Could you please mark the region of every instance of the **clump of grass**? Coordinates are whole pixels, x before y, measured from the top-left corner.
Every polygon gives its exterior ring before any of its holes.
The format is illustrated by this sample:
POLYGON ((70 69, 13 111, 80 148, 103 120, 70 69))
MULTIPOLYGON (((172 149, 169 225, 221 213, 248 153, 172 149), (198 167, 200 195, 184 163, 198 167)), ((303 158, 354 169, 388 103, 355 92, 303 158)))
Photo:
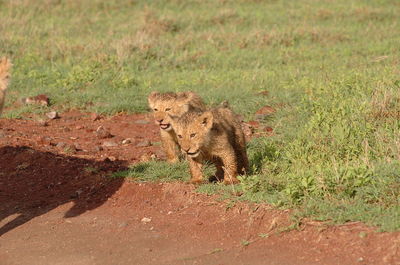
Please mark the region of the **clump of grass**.
MULTIPOLYGON (((297 116, 307 116, 297 128, 297 133, 292 135, 283 133, 277 140, 270 139, 267 144, 250 146, 250 156, 254 167, 253 176, 244 177, 241 184, 245 192, 244 198, 259 201, 265 200, 275 204, 298 208, 302 216, 312 216, 316 218, 338 222, 357 220, 379 226, 386 231, 400 229, 399 222, 395 221, 399 213, 398 205, 400 192, 398 182, 400 177, 398 160, 399 154, 397 129, 400 123, 394 118, 378 118, 375 114, 371 116, 371 111, 380 113, 384 110, 398 108, 397 95, 390 95, 390 103, 383 101, 381 108, 377 108, 376 91, 368 87, 370 83, 348 77, 346 81, 337 82, 329 88, 325 85, 313 90, 313 94, 303 96, 303 102, 297 110, 297 116), (260 161, 262 157, 262 167, 258 166, 260 161), (272 154, 265 150, 273 150, 272 154), (260 146, 269 149, 263 150, 260 146)), ((295 128, 289 121, 284 129, 289 130, 295 128)), ((390 83, 385 85, 385 91, 393 91, 390 83)))
POLYGON ((162 181, 164 182, 180 180, 180 181, 184 181, 189 179, 188 172, 188 168, 186 163, 182 163, 170 164, 166 162, 158 161, 152 161, 150 162, 140 163, 132 166, 127 170, 118 172, 111 175, 114 177, 120 177, 133 178, 138 181, 162 181))
MULTIPOLYGON (((182 161, 178 163, 171 164, 164 161, 150 161, 148 162, 143 162, 133 165, 127 170, 118 172, 113 174, 113 177, 122 177, 133 178, 139 181, 160 181, 164 182, 177 181, 188 181, 190 178, 189 168, 186 161, 182 161)), ((206 178, 210 176, 214 173, 215 169, 212 165, 207 165, 207 163, 204 167, 204 174, 206 178)))

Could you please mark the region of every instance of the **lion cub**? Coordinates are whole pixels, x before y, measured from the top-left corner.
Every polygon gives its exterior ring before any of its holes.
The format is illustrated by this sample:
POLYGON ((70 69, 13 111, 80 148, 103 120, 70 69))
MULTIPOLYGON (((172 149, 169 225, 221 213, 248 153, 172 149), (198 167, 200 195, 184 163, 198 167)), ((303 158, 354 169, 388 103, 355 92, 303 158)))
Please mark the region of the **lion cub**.
POLYGON ((12 65, 9 59, 8 59, 4 57, 0 59, 0 114, 1 114, 4 104, 5 99, 6 91, 8 87, 10 76, 10 69, 12 65))
POLYGON ((241 125, 235 113, 227 106, 221 106, 207 111, 193 111, 185 113, 179 118, 172 119, 172 125, 178 138, 182 151, 186 152, 189 162, 191 177, 190 183, 199 183, 203 181, 202 168, 205 161, 210 161, 215 164, 216 168, 215 177, 219 180, 223 179, 225 184, 238 183, 237 175, 245 174, 248 169, 248 159, 246 151, 246 146, 244 134, 242 130, 241 125))
POLYGON ((160 126, 160 131, 162 144, 166 153, 167 159, 168 162, 173 163, 179 161, 179 148, 176 135, 170 123, 171 117, 179 117, 188 111, 197 110, 205 110, 205 105, 200 97, 195 92, 182 92, 178 93, 168 92, 166 93, 152 92, 148 97, 149 106, 154 112, 155 123, 160 126))

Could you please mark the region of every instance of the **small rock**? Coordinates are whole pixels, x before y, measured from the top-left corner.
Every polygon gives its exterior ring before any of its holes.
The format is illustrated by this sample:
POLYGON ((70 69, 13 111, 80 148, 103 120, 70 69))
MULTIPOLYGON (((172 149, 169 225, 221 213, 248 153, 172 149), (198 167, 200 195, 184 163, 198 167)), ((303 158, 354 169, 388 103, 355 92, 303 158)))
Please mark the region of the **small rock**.
POLYGON ((270 114, 276 112, 276 110, 270 106, 265 106, 256 111, 256 114, 270 114))
POLYGON ((255 117, 256 120, 261 120, 265 119, 268 115, 272 115, 271 114, 276 112, 277 111, 273 108, 269 106, 265 106, 261 108, 256 112, 255 117))
POLYGON ((246 122, 254 128, 258 128, 260 124, 258 121, 251 120, 251 121, 246 122))
POLYGON ((62 131, 65 132, 69 132, 72 130, 68 127, 64 127, 66 126, 62 127, 62 131))
POLYGON ((97 137, 97 138, 101 139, 110 138, 113 136, 109 131, 102 126, 99 126, 96 131, 95 133, 97 137))
POLYGON ((77 152, 78 151, 82 150, 82 149, 79 143, 75 143, 73 144, 77 152))
POLYGON ((36 122, 41 126, 45 126, 43 127, 48 126, 48 122, 42 119, 40 119, 36 122))
POLYGON ((111 162, 116 161, 116 157, 112 156, 108 156, 108 160, 113 161, 111 162))
POLYGON ((142 141, 137 144, 136 143, 136 147, 147 147, 152 145, 150 141, 148 140, 144 140, 142 141))
POLYGON ((122 140, 122 144, 127 145, 125 144, 130 144, 132 142, 130 138, 129 138, 122 140))
POLYGON ((77 140, 78 138, 79 137, 75 137, 71 136, 72 137, 68 137, 72 140, 77 140))
POLYGON ((90 118, 92 121, 96 121, 101 119, 101 116, 96 113, 92 113, 91 115, 90 113, 90 118))
POLYGON ((84 126, 80 125, 79 125, 75 127, 76 130, 80 130, 84 128, 84 126))
POLYGON ((272 220, 270 225, 268 231, 269 232, 275 229, 278 225, 278 218, 274 217, 276 218, 272 218, 274 219, 272 220))
POLYGON ((269 133, 267 134, 272 134, 273 130, 273 128, 266 126, 263 128, 263 131, 269 133))
POLYGON ((119 224, 119 228, 125 227, 129 225, 128 224, 127 222, 122 222, 124 223, 119 224))
POLYGON ((362 238, 363 238, 367 237, 367 233, 362 231, 362 232, 359 233, 359 237, 362 238))
POLYGON ((76 145, 66 144, 65 148, 64 149, 65 152, 71 153, 75 153, 77 150, 75 146, 76 145))
POLYGON ((97 146, 94 148, 94 152, 98 152, 103 150, 103 147, 101 146, 97 146))
POLYGON ((155 154, 149 153, 147 153, 140 156, 140 161, 143 162, 147 162, 155 160, 156 158, 155 154))
POLYGON ((66 147, 68 145, 64 142, 58 142, 56 145, 57 148, 62 149, 66 147))
POLYGON ((144 223, 148 223, 152 221, 152 219, 150 218, 145 217, 141 219, 141 222, 144 223))
POLYGON ((46 116, 50 119, 55 119, 59 118, 58 113, 56 111, 53 111, 46 113, 46 116))
POLYGON ((113 141, 106 141, 104 142, 103 142, 102 146, 107 147, 115 147, 119 145, 115 142, 113 141))
POLYGON ((145 120, 137 120, 133 122, 136 124, 146 124, 151 123, 149 121, 145 120))
POLYGON ((269 95, 269 91, 265 90, 258 92, 257 95, 268 96, 269 95))
POLYGON ((47 136, 44 136, 40 137, 40 142, 44 142, 49 143, 51 142, 52 138, 47 136))
POLYGON ((52 142, 52 138, 45 136, 43 136, 39 138, 38 143, 45 145, 52 145, 51 140, 52 142))
POLYGON ((42 94, 32 97, 22 98, 21 100, 23 104, 36 104, 44 106, 48 106, 49 104, 49 100, 48 96, 44 94, 42 94))
POLYGON ((82 195, 83 190, 81 189, 77 189, 79 190, 75 191, 75 193, 71 195, 70 196, 71 199, 75 199, 79 197, 80 195, 81 193, 82 195))

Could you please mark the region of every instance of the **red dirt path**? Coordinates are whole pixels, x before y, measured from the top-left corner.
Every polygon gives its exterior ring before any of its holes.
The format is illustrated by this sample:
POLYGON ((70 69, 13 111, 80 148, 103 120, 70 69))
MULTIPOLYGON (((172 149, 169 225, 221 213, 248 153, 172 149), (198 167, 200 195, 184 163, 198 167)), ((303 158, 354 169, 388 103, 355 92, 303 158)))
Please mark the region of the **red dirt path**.
POLYGON ((35 121, 0 119, 0 226, 0 264, 172 264, 324 264, 400 264, 400 233, 377 233, 374 229, 358 223, 330 227, 318 222, 305 222, 301 229, 283 232, 290 224, 289 213, 275 210, 267 205, 237 204, 232 208, 216 197, 195 193, 192 185, 181 183, 136 183, 121 179, 112 179, 104 177, 154 154, 162 159, 163 155, 158 144, 159 140, 158 130, 147 115, 122 115, 94 120, 93 115, 74 112, 61 114, 61 118, 49 121, 47 126, 35 121), (99 139, 94 131, 101 125, 114 136, 106 139, 99 139), (105 141, 112 142, 118 146, 100 148, 105 141), (131 144, 120 144, 125 138, 130 138, 131 144), (146 140, 152 141, 153 145, 147 147, 146 140))

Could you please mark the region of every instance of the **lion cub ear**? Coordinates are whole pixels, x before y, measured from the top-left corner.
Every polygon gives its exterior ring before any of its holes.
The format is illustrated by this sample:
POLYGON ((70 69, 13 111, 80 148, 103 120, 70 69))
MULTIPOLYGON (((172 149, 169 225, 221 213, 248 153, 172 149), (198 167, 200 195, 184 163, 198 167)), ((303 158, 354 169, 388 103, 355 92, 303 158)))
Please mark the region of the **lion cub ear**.
POLYGON ((193 92, 180 92, 178 93, 177 94, 177 105, 180 106, 181 109, 183 113, 189 111, 191 107, 191 103, 190 103, 196 96, 197 95, 193 92))
POLYGON ((148 102, 151 107, 153 105, 155 100, 157 96, 159 96, 160 93, 156 91, 154 91, 150 93, 148 97, 148 102))
POLYGON ((181 92, 177 93, 177 100, 184 104, 188 104, 191 101, 196 97, 196 94, 193 92, 188 91, 186 92, 181 92))
POLYGON ((207 129, 211 129, 211 128, 213 124, 213 116, 211 112, 209 111, 205 111, 199 118, 199 120, 202 126, 207 129))
POLYGON ((148 100, 153 100, 158 96, 161 94, 157 91, 154 91, 150 93, 148 97, 148 100))
POLYGON ((185 91, 187 92, 178 92, 177 95, 178 99, 185 100, 187 99, 188 100, 192 99, 194 95, 194 93, 189 91, 185 91))

